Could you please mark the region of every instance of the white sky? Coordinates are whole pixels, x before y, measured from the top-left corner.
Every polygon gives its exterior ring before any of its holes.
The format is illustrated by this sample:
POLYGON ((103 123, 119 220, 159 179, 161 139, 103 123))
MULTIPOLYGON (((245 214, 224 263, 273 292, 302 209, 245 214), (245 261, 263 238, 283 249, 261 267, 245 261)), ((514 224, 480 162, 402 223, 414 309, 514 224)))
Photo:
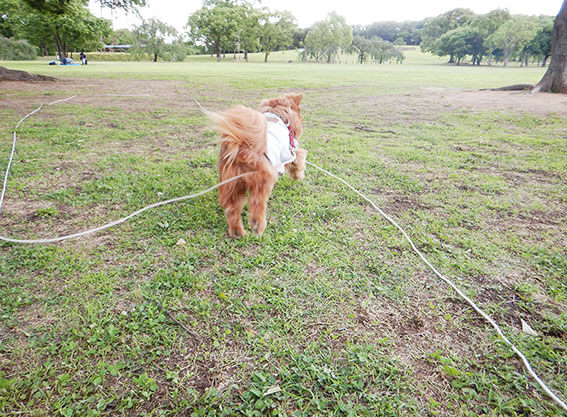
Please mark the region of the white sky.
MULTIPOLYGON (((394 20, 392 21, 420 20, 426 17, 433 17, 457 7, 468 8, 479 14, 485 13, 497 8, 507 8, 512 14, 541 15, 555 16, 558 12, 563 0, 314 0, 262 0, 261 5, 267 7, 271 10, 289 10, 296 17, 298 25, 303 28, 311 26, 315 22, 324 19, 328 12, 335 11, 345 17, 350 25, 358 24, 363 25, 379 21, 394 20)), ((148 0, 148 6, 140 9, 141 15, 147 19, 154 17, 177 28, 183 32, 189 16, 203 5, 201 0, 148 0)), ((125 28, 130 28, 141 23, 141 19, 133 15, 128 16, 121 12, 112 13, 109 9, 103 9, 102 17, 112 18, 114 29, 125 28)), ((89 6, 94 16, 101 17, 101 8, 96 0, 89 0, 89 6)))

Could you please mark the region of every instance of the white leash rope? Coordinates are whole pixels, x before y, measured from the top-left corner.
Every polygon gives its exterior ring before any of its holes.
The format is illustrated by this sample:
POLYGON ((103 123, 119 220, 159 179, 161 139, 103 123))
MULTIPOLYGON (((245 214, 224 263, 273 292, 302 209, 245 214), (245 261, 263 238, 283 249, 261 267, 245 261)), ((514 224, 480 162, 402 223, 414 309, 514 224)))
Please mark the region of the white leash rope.
POLYGON ((384 218, 398 229, 409 243, 413 250, 436 275, 447 284, 481 316, 493 327, 501 338, 514 352, 521 360, 527 371, 551 399, 565 411, 567 412, 567 407, 566 403, 550 390, 543 380, 541 380, 535 372, 524 354, 507 338, 498 324, 471 299, 465 294, 450 280, 444 276, 428 261, 402 227, 382 210, 372 201, 344 180, 328 171, 312 163, 306 161, 307 164, 317 169, 341 182, 362 198, 372 205, 374 209, 380 213, 384 218))
MULTIPOLYGON (((155 203, 147 206, 127 216, 104 225, 84 231, 54 238, 38 239, 16 239, 0 235, 0 240, 6 242, 24 244, 45 244, 58 242, 91 234, 123 223, 147 210, 164 205, 195 198, 205 194, 223 185, 236 180, 242 177, 254 173, 248 172, 228 179, 219 183, 200 192, 190 195, 175 198, 155 203)), ((11 165, 14 155, 16 146, 17 138, 16 132, 22 122, 32 115, 40 111, 44 106, 43 104, 22 118, 15 127, 13 134, 13 138, 12 149, 5 174, 1 197, 0 198, 0 214, 5 194, 11 165)), ((47 105, 51 105, 73 99, 76 95, 68 98, 52 102, 47 105)))
POLYGON ((138 215, 150 209, 169 204, 195 198, 205 194, 225 184, 229 183, 254 172, 248 172, 228 179, 197 193, 190 195, 175 198, 155 203, 142 208, 127 216, 104 225, 81 232, 54 238, 40 239, 30 239, 28 240, 11 238, 0 235, 0 240, 11 243, 30 244, 43 244, 59 242, 65 240, 76 238, 97 232, 121 224, 138 215))
MULTIPOLYGON (((36 109, 25 116, 19 121, 14 129, 13 134, 13 138, 12 147, 8 162, 7 167, 5 174, 3 183, 2 192, 0 196, 0 214, 1 214, 3 202, 5 197, 9 173, 15 152, 17 139, 16 131, 24 120, 43 109, 43 104, 36 109)), ((76 97, 76 95, 63 99, 59 100, 46 104, 51 105, 70 100, 76 97)))

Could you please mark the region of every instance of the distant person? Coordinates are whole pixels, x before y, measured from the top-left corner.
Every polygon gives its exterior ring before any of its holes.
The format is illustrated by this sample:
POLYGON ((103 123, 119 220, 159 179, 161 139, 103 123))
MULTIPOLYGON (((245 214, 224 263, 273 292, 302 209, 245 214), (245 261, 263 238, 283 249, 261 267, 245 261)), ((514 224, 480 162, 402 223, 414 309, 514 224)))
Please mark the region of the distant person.
POLYGON ((88 63, 86 54, 83 54, 85 53, 81 51, 80 54, 80 60, 82 65, 87 65, 87 63, 88 63))

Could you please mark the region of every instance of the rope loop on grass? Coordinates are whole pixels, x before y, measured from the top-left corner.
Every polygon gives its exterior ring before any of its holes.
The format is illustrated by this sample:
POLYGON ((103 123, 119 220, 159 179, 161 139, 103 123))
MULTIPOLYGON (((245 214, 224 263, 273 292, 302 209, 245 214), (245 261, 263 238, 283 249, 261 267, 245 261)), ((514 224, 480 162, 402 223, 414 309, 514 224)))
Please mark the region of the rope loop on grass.
MULTIPOLYGON (((117 225, 124 223, 130 219, 148 210, 161 206, 191 199, 201 196, 228 183, 232 182, 247 175, 253 174, 256 171, 244 173, 228 179, 197 193, 167 200, 148 205, 124 217, 104 225, 80 232, 53 238, 35 239, 20 239, 12 238, 0 235, 0 240, 11 243, 24 244, 43 244, 54 243, 87 235, 110 228, 117 225)), ((43 104, 22 118, 17 124, 13 132, 13 139, 12 148, 4 178, 2 193, 0 197, 0 215, 6 191, 9 173, 16 147, 17 137, 16 131, 24 120, 43 109, 43 104)), ((51 105, 62 102, 68 101, 76 97, 77 95, 46 104, 51 105)))

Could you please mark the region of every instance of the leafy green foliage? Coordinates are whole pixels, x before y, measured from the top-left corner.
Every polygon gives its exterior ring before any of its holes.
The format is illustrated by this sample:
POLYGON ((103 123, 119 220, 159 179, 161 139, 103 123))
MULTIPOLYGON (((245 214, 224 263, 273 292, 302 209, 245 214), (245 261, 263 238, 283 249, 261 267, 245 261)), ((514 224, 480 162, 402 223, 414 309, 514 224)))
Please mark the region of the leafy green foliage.
POLYGON ((33 46, 28 42, 24 40, 17 40, 4 38, 0 37, 0 60, 32 60, 36 59, 37 55, 36 47, 33 46))
POLYGON ((412 21, 399 22, 391 21, 385 21, 383 22, 377 22, 364 26, 355 26, 353 29, 353 34, 370 39, 376 36, 386 41, 399 45, 419 45, 421 42, 421 32, 424 22, 419 20, 418 22, 412 21))
POLYGON ((452 56, 458 65, 465 56, 469 55, 473 57, 473 63, 480 63, 481 57, 485 55, 486 49, 484 46, 482 35, 471 27, 467 26, 463 26, 456 29, 451 30, 444 34, 435 42, 434 53, 440 56, 452 56))
POLYGON ((486 43, 491 50, 498 49, 503 50, 504 66, 506 66, 510 57, 514 52, 522 50, 538 33, 537 22, 532 19, 525 17, 514 17, 504 23, 492 34, 486 39, 486 43))
POLYGON ((365 62, 370 58, 375 62, 381 63, 392 60, 399 62, 403 61, 404 57, 401 51, 390 42, 381 39, 376 37, 369 39, 359 36, 354 36, 351 47, 358 56, 358 60, 361 64, 365 62))
POLYGON ((449 31, 465 25, 469 24, 474 15, 474 13, 469 9, 457 8, 430 19, 425 23, 421 32, 422 41, 421 48, 423 51, 432 52, 435 50, 435 43, 441 36, 449 31))
POLYGON ((189 17, 188 25, 190 37, 195 41, 200 41, 204 43, 210 51, 215 53, 218 61, 220 62, 222 51, 231 46, 235 35, 237 33, 240 13, 237 8, 231 5, 225 4, 221 4, 211 8, 204 6, 189 17))
POLYGON ((328 14, 325 20, 315 23, 306 35, 305 42, 306 52, 310 57, 314 58, 316 62, 320 62, 324 60, 328 63, 332 62, 341 50, 345 50, 351 45, 353 37, 352 32, 352 28, 346 23, 346 19, 334 12, 328 14))
POLYGON ((288 47, 292 44, 292 33, 295 26, 295 18, 288 12, 273 12, 265 11, 261 16, 259 22, 260 27, 259 32, 259 43, 265 56, 264 62, 267 62, 269 54, 276 49, 284 49, 288 47))
POLYGON ((158 57, 164 57, 168 60, 173 60, 182 61, 185 56, 184 44, 179 40, 175 42, 168 42, 168 38, 173 37, 177 35, 177 30, 173 27, 157 19, 153 18, 137 26, 133 31, 135 43, 132 53, 136 56, 143 54, 151 55, 154 62, 158 62, 158 57))
POLYGON ((104 19, 97 18, 90 13, 83 1, 76 0, 40 1, 28 0, 30 1, 19 0, 9 3, 18 7, 8 9, 8 20, 10 24, 10 30, 16 38, 25 39, 38 48, 43 56, 56 50, 58 55, 62 58, 67 57, 67 53, 73 49, 82 49, 87 50, 96 49, 100 44, 100 38, 106 36, 111 33, 110 22, 104 19))

